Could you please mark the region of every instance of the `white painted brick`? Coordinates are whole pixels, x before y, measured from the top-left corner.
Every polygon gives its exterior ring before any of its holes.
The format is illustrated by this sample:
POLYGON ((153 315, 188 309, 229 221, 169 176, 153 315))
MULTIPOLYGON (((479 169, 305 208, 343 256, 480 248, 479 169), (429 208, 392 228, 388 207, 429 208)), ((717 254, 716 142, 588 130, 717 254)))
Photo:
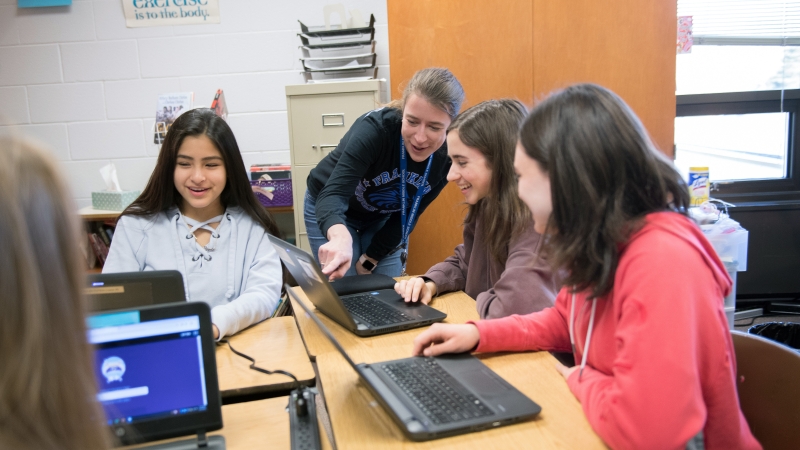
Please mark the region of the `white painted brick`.
POLYGON ((276 32, 274 33, 254 33, 208 36, 198 36, 152 39, 143 39, 139 41, 139 55, 142 78, 160 77, 189 76, 247 72, 291 70, 299 68, 296 36, 290 32, 276 32))
POLYGON ((95 36, 92 2, 74 2, 70 7, 50 8, 22 8, 18 10, 16 18, 20 41, 23 44, 50 43, 57 43, 94 40, 95 36))
POLYGON ((186 37, 178 38, 174 37, 154 39, 142 39, 138 41, 140 68, 142 77, 150 78, 161 77, 170 77, 186 75, 204 75, 216 73, 220 70, 219 62, 215 60, 215 36, 203 36, 201 37, 186 37))
POLYGON ((103 87, 101 83, 82 83, 78 84, 28 86, 29 104, 32 123, 41 123, 102 120, 106 117, 103 96, 103 87))
POLYGON ((155 117, 159 95, 175 92, 181 92, 180 81, 174 77, 169 79, 145 79, 128 81, 110 82, 105 82, 105 97, 108 119, 140 118, 155 117))
POLYGON ((180 82, 182 91, 190 91, 195 93, 195 105, 209 106, 217 89, 223 89, 230 114, 269 111, 286 111, 286 106, 284 86, 288 84, 299 84, 303 83, 302 75, 298 72, 282 72, 224 75, 214 76, 181 78, 180 82))
POLYGON ((124 190, 137 190, 142 191, 146 185, 156 164, 157 158, 137 158, 135 159, 113 159, 112 161, 116 167, 121 188, 124 190))
POLYGON ((94 17, 97 36, 98 40, 108 40, 173 36, 173 26, 167 26, 128 28, 126 26, 123 10, 122 2, 118 0, 105 0, 103 1, 93 1, 94 17))
POLYGON ((254 32, 279 29, 287 29, 284 22, 282 28, 276 27, 276 18, 288 19, 289 14, 280 14, 281 10, 292 9, 287 7, 285 2, 273 2, 261 0, 237 0, 233 1, 224 1, 219 3, 221 23, 217 24, 203 24, 174 26, 175 35, 191 35, 208 34, 254 32))
POLYGON ((44 46, 32 46, 0 47, 0 86, 41 84, 62 82, 61 71, 58 45, 46 45, 44 46))
POLYGON ((85 207, 92 206, 92 203, 91 198, 74 198, 73 200, 77 209, 81 209, 85 207))
POLYGON ((62 161, 58 163, 62 173, 66 180, 74 198, 91 198, 91 191, 101 191, 107 189, 99 172, 101 167, 109 163, 108 159, 103 160, 87 161, 62 161))
POLYGON ((89 122, 73 123, 69 125, 69 139, 71 156, 73 160, 108 159, 115 158, 144 157, 146 155, 143 143, 141 139, 142 133, 142 124, 140 120, 89 122))
POLYGON ((288 121, 286 112, 278 112, 274 113, 263 113, 239 115, 232 115, 228 117, 228 122, 235 135, 239 148, 241 152, 258 152, 284 150, 289 150, 288 121))
POLYGON ((67 44, 61 44, 61 54, 64 82, 135 79, 139 77, 137 45, 134 40, 128 41, 98 42, 67 44))
POLYGON ((24 124, 30 122, 27 100, 26 89, 21 87, 14 87, 0 88, 0 99, 2 99, 3 106, 0 110, 0 125, 24 124))
POLYGON ((60 160, 70 160, 67 126, 63 124, 47 124, 45 125, 27 125, 0 127, 0 135, 5 135, 20 136, 37 141, 45 149, 51 152, 55 159, 60 160))
POLYGON ((220 73, 232 73, 262 71, 280 71, 300 68, 298 45, 299 41, 294 32, 272 32, 268 33, 234 34, 218 36, 215 40, 217 55, 216 63, 220 73))
POLYGON ((376 65, 389 65, 389 53, 388 30, 388 25, 376 25, 375 28, 376 52, 376 65))
MULTIPOLYGON (((16 24, 15 18, 17 7, 15 6, 0 6, 0 45, 14 45, 19 44, 19 36, 16 24)), ((1 5, 3 0, 0 0, 1 5)))

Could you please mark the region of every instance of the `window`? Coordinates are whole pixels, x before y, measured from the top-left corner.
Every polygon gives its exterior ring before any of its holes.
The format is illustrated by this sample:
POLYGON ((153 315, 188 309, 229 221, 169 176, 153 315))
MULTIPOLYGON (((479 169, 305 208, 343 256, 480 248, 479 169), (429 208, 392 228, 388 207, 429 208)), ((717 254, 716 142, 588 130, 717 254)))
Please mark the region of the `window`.
POLYGON ((693 45, 690 53, 677 54, 676 75, 677 111, 675 125, 675 165, 684 174, 693 166, 709 166, 711 180, 718 188, 713 195, 720 198, 749 196, 754 200, 800 194, 800 167, 794 153, 800 151, 796 130, 800 130, 800 0, 678 0, 678 16, 692 16, 693 45))

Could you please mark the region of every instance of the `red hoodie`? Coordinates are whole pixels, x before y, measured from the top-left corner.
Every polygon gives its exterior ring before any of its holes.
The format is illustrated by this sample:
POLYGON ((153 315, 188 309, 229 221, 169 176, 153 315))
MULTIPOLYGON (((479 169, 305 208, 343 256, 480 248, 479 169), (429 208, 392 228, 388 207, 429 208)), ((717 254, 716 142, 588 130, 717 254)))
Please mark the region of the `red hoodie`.
MULTIPOLYGON (((612 291, 597 301, 586 366, 581 377, 577 369, 567 380, 570 389, 581 403, 590 424, 607 445, 616 449, 679 449, 701 434, 706 449, 761 449, 740 410, 735 379, 736 365, 732 342, 723 308, 723 297, 731 290, 731 281, 715 252, 700 230, 688 219, 676 213, 662 212, 646 216, 644 226, 633 235, 621 253, 612 291)), ((532 314, 476 322, 480 335, 479 352, 539 350, 571 351, 569 323, 572 296, 565 287, 559 294, 554 307, 532 314)), ((587 338, 592 303, 585 292, 575 295, 574 360, 580 365, 587 338)))

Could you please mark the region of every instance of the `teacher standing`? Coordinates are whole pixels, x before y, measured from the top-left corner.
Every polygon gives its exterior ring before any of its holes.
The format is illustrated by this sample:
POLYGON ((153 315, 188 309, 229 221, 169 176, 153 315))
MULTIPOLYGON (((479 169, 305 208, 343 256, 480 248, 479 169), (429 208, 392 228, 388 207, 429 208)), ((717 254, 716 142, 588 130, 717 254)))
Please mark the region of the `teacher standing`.
POLYGON ((323 271, 332 280, 348 275, 379 273, 394 277, 404 272, 408 247, 408 237, 419 216, 443 189, 450 166, 445 140, 447 128, 458 113, 464 98, 463 87, 449 70, 441 68, 429 68, 418 71, 407 84, 401 101, 367 113, 357 119, 334 151, 328 155, 309 173, 304 208, 304 218, 312 251, 323 271))

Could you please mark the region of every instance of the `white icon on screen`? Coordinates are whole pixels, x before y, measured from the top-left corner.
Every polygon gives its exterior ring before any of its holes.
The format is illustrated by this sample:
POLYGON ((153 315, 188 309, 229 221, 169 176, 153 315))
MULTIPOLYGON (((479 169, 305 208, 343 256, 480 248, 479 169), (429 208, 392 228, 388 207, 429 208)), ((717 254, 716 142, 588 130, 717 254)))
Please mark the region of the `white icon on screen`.
POLYGON ((126 369, 125 361, 115 355, 104 360, 101 367, 101 371, 108 383, 115 381, 121 381, 126 369))

